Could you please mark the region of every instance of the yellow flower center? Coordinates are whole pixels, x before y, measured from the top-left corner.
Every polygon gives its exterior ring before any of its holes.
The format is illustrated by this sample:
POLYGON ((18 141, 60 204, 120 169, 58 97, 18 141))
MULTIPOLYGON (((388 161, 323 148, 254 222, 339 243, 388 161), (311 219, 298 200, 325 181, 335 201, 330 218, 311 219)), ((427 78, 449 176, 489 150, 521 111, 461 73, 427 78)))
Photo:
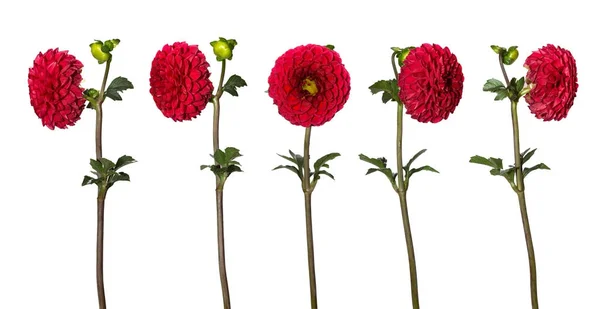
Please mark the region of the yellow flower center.
POLYGON ((303 82, 302 89, 306 91, 312 96, 314 96, 318 91, 317 85, 316 84, 313 80, 309 78, 305 78, 303 82))

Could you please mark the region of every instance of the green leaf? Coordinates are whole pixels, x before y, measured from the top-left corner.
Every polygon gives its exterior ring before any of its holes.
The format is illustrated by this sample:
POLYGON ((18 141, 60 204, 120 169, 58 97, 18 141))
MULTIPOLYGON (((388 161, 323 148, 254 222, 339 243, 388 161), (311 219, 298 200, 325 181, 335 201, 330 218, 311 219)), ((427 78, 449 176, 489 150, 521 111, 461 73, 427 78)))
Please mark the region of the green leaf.
POLYGON ((115 163, 108 159, 104 158, 100 158, 99 160, 103 166, 106 172, 107 171, 115 167, 115 163))
POLYGON ((336 158, 337 157, 341 156, 340 155, 339 153, 330 153, 328 154, 327 154, 315 161, 314 166, 315 171, 319 171, 322 166, 327 162, 336 158))
POLYGON ((369 168, 367 171, 366 175, 368 175, 374 172, 379 171, 381 172, 382 169, 376 168, 369 168))
POLYGON ((548 170, 550 170, 550 168, 546 165, 544 163, 540 163, 534 166, 529 168, 525 168, 523 171, 523 177, 526 177, 530 172, 541 169, 548 170))
MULTIPOLYGON (((227 147, 224 152, 225 154, 225 162, 230 164, 232 160, 242 156, 237 148, 233 147, 227 147)), ((236 162, 238 165, 240 164, 236 162)))
POLYGON ((293 166, 289 165, 280 165, 274 168, 273 167, 273 172, 274 170, 283 169, 287 169, 293 172, 302 180, 302 175, 301 171, 297 168, 293 166))
POLYGON ((471 157, 469 162, 472 163, 485 165, 490 167, 495 168, 496 166, 488 159, 478 155, 471 157))
POLYGON ((235 165, 231 165, 227 167, 227 174, 229 175, 234 172, 242 172, 241 168, 239 166, 235 165))
POLYGON ((321 170, 316 174, 319 175, 325 175, 329 177, 334 180, 335 180, 334 176, 327 171, 323 170, 321 170))
POLYGON ((396 102, 400 101, 398 96, 399 90, 396 78, 391 80, 381 80, 376 82, 372 85, 369 88, 372 94, 376 94, 383 91, 382 99, 382 103, 386 103, 391 100, 396 102))
POLYGON ((218 148, 214 155, 215 162, 220 165, 223 166, 227 165, 226 156, 225 152, 219 149, 218 148))
POLYGON ((96 184, 98 180, 89 176, 85 175, 83 179, 82 186, 93 184, 96 184))
POLYGON ((408 162, 404 168, 405 172, 406 171, 410 170, 410 167, 415 160, 421 155, 425 152, 426 152, 427 149, 422 149, 413 156, 408 162))
POLYGON ((124 166, 137 162, 135 159, 130 156, 126 155, 122 155, 117 161, 115 165, 115 170, 117 170, 124 166))
POLYGON ((360 160, 367 162, 376 166, 381 169, 386 168, 386 159, 384 158, 371 158, 363 154, 360 154, 359 157, 360 160))
POLYGON ((334 50, 335 46, 331 44, 327 44, 326 46, 325 44, 325 47, 331 50, 334 50))
POLYGON ((537 149, 534 149, 529 152, 529 149, 526 150, 526 151, 521 154, 522 161, 521 164, 525 164, 534 154, 537 149))
POLYGON ((493 99, 496 101, 500 101, 504 99, 509 96, 509 94, 508 90, 504 89, 501 89, 503 90, 498 91, 496 97, 493 99))
POLYGON ((293 153, 290 149, 289 152, 291 155, 293 159, 294 157, 295 162, 299 168, 303 168, 304 164, 304 157, 302 155, 293 153))
POLYGON ((516 171, 517 170, 513 167, 511 168, 505 169, 500 171, 499 174, 500 175, 504 177, 509 183, 509 184, 514 185, 514 178, 516 171))
POLYGON ((503 170, 503 163, 501 158, 496 158, 490 157, 489 160, 494 166, 493 167, 501 170, 502 168, 503 170))
POLYGON ((284 159, 289 161, 295 164, 297 164, 296 160, 291 157, 288 157, 280 154, 276 154, 282 158, 284 158, 284 159))
POLYGON ((105 173, 106 171, 102 163, 99 161, 92 159, 90 159, 90 164, 93 169, 101 175, 105 173))
POLYGON ((491 79, 487 80, 483 87, 483 91, 493 92, 497 92, 502 90, 506 88, 502 82, 496 79, 491 79))
POLYGON ((237 88, 243 87, 247 85, 246 81, 241 77, 237 75, 233 74, 235 75, 231 75, 223 87, 223 90, 233 96, 238 96, 237 88))
POLYGON ((124 77, 116 77, 110 84, 107 88, 105 92, 105 96, 115 101, 119 101, 123 99, 122 98, 119 93, 124 91, 128 89, 133 89, 134 87, 132 83, 124 77))
POLYGON ((414 169, 410 169, 408 173, 407 174, 407 179, 408 179, 414 174, 423 171, 428 171, 432 172, 439 173, 437 170, 432 167, 428 165, 414 169))
POLYGON ((109 183, 114 183, 118 181, 130 181, 130 178, 128 174, 123 172, 119 172, 119 173, 112 175, 109 179, 109 183))
POLYGON ((521 92, 524 86, 525 82, 525 81, 524 77, 522 77, 517 81, 516 86, 516 88, 517 92, 521 92))
POLYGON ((211 165, 202 165, 201 164, 200 169, 203 170, 207 168, 211 169, 210 168, 213 166, 211 165))

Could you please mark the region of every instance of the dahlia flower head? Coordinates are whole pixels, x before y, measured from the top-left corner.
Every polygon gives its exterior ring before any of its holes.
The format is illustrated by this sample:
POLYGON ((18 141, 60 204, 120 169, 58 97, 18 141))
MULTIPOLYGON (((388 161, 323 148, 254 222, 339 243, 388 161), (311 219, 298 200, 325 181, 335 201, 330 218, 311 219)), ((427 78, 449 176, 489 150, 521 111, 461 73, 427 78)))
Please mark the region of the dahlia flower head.
POLYGON ((411 50, 405 59, 398 75, 399 97, 405 106, 407 114, 418 121, 424 123, 436 123, 446 119, 453 113, 462 97, 464 77, 461 66, 456 57, 447 47, 443 48, 436 44, 424 44, 411 50))
POLYGON ((331 120, 338 111, 342 109, 349 97, 350 89, 350 76, 337 52, 327 47, 313 44, 308 44, 293 48, 287 51, 277 59, 268 79, 269 87, 268 93, 278 108, 278 113, 292 124, 305 127, 322 125, 331 120))
POLYGON ((530 85, 531 89, 529 93, 525 95, 525 99, 529 106, 530 111, 539 119, 546 121, 555 120, 560 120, 566 117, 569 110, 572 106, 578 89, 576 64, 573 56, 568 50, 549 44, 534 52, 526 59, 524 65, 528 70, 526 77, 526 82, 530 85))
POLYGON ((158 108, 164 116, 177 121, 191 120, 200 114, 210 100, 214 87, 210 80, 209 65, 204 54, 199 50, 197 45, 189 45, 185 42, 176 42, 171 45, 166 45, 157 52, 152 64, 150 75, 150 92, 158 108))
POLYGON ((83 95, 84 90, 80 85, 83 79, 81 75, 83 64, 67 51, 61 51, 58 48, 54 49, 50 49, 44 53, 39 53, 34 60, 33 65, 29 70, 28 79, 30 102, 36 114, 42 121, 42 125, 54 131, 54 128, 65 129, 69 126, 73 126, 80 118, 85 106, 85 99, 83 95))

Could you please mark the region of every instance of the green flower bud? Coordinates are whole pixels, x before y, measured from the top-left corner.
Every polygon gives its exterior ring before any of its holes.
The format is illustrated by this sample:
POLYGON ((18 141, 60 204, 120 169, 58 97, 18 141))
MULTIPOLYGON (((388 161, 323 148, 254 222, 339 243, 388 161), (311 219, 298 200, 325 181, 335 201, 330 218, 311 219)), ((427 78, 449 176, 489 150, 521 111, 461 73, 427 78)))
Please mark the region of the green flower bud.
POLYGON ((107 61, 110 57, 111 56, 104 45, 102 41, 97 41, 95 42, 90 44, 91 52, 93 56, 97 61, 98 59, 98 63, 101 64, 107 61))
POLYGON ((511 46, 503 55, 503 63, 506 65, 510 65, 516 61, 519 55, 519 53, 517 49, 517 46, 511 46))
POLYGON ((91 88, 84 91, 84 96, 87 98, 97 99, 99 95, 99 91, 93 88, 91 88))
POLYGON ((408 47, 406 48, 400 49, 399 53, 398 51, 397 54, 398 62, 400 66, 403 66, 404 62, 406 58, 409 54, 411 50, 415 48, 416 47, 408 47))
POLYGON ((220 37, 218 41, 214 41, 209 44, 213 47, 213 51, 217 58, 217 61, 231 60, 233 55, 232 54, 233 49, 237 45, 237 41, 235 40, 227 40, 221 37, 220 37))

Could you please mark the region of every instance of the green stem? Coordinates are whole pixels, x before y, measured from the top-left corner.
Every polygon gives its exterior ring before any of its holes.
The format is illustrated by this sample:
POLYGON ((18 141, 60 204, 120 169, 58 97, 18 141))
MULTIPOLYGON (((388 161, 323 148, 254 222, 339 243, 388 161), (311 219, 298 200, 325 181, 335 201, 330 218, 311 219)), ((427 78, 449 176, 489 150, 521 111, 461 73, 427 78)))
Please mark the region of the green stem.
POLYGON ((311 186, 310 179, 310 167, 309 152, 310 142, 311 126, 308 126, 305 131, 303 167, 304 170, 303 175, 303 181, 302 181, 305 200, 305 213, 306 225, 307 247, 310 286, 311 306, 312 309, 317 309, 317 297, 316 278, 314 256, 313 234, 312 225, 311 195, 314 188, 311 186))
POLYGON ((415 255, 409 218, 406 195, 406 184, 404 180, 404 175, 402 157, 402 148, 403 104, 399 103, 397 110, 397 157, 398 179, 398 193, 399 197, 406 244, 409 264, 411 287, 412 303, 413 309, 419 309, 418 285, 416 263, 415 255))
MULTIPOLYGON (((216 175, 216 196, 217 218, 218 257, 219 265, 219 270, 223 301, 224 309, 231 309, 229 290, 227 277, 225 253, 224 224, 223 197, 223 189, 225 180, 216 175)), ((222 60, 222 68, 216 94, 213 103, 214 103, 213 126, 213 154, 219 150, 219 130, 220 108, 220 99, 223 93, 223 84, 226 67, 226 60, 222 60)), ((214 164, 218 164, 216 160, 214 164)))
POLYGON ((398 53, 399 52, 394 52, 391 57, 391 61, 394 73, 394 78, 397 79, 398 79, 398 71, 396 63, 396 56, 398 53))
MULTIPOLYGON (((518 197, 526 243, 528 255, 530 274, 530 288, 532 309, 539 309, 537 290, 537 277, 535 255, 531 231, 527 211, 526 205, 524 180, 522 162, 520 152, 519 129, 517 109, 517 105, 518 101, 511 100, 511 110, 513 133, 513 144, 516 174, 516 192, 518 197)), ((502 55, 499 55, 499 62, 508 88, 510 82, 505 69, 502 59, 502 55)))
MULTIPOLYGON (((105 187, 98 187, 97 204, 97 229, 96 264, 96 272, 97 290, 99 306, 100 309, 106 309, 105 291, 104 287, 103 264, 104 231, 104 216, 105 202, 107 191, 105 187)), ((105 98, 104 94, 110 68, 111 58, 109 58, 106 63, 102 84, 96 106, 95 148, 96 152, 96 159, 99 160, 102 156, 102 130, 103 118, 102 105, 105 98)))
POLYGON ((219 82, 216 94, 214 100, 213 128, 213 154, 219 149, 219 137, 220 103, 220 99, 223 93, 223 83, 225 74, 226 66, 226 60, 223 60, 219 82))
POLYGON ((102 158, 102 128, 103 118, 102 105, 105 99, 105 89, 108 77, 111 62, 112 58, 109 58, 106 63, 105 70, 102 83, 97 102, 96 111, 96 128, 95 132, 96 150, 96 160, 102 158))
POLYGON ((223 205, 223 192, 222 188, 220 189, 216 189, 217 220, 218 240, 218 249, 219 269, 221 284, 223 298, 223 302, 224 308, 228 309, 231 308, 226 268, 225 261, 224 233, 223 205))
POLYGON ((97 242, 96 253, 97 257, 96 262, 96 278, 99 307, 101 309, 106 309, 106 303, 104 286, 103 267, 103 253, 104 231, 104 210, 106 194, 106 190, 99 187, 98 191, 97 204, 97 242))

